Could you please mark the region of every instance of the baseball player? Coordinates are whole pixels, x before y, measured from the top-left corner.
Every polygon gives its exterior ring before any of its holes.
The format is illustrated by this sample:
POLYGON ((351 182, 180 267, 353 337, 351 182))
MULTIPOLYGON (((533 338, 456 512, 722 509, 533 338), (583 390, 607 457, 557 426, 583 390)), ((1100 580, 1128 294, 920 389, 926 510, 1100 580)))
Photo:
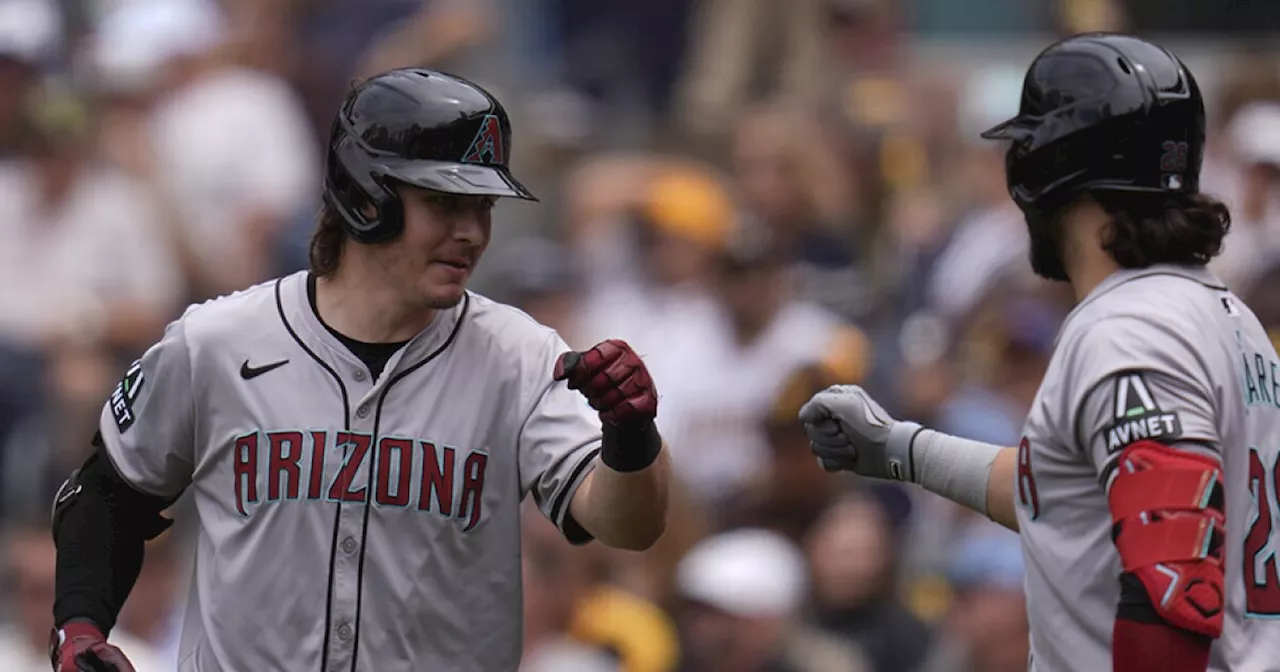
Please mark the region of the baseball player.
POLYGON ((1254 314, 1205 268, 1230 226, 1226 207, 1198 191, 1205 133, 1203 100, 1191 73, 1172 53, 1148 42, 1122 35, 1085 34, 1063 40, 1040 53, 1026 75, 1019 115, 983 134, 1007 142, 1007 183, 1030 228, 1032 266, 1045 278, 1070 282, 1080 302, 1061 327, 1055 351, 1016 449, 970 441, 890 418, 861 388, 837 385, 815 395, 799 413, 823 467, 916 483, 1021 532, 1031 633, 1030 669, 1042 672, 1280 670, 1280 506, 1276 505, 1280 442, 1280 359, 1254 314))
POLYGON ((160 513, 189 490, 200 527, 177 669, 183 672, 407 672, 411 670, 515 670, 521 657, 520 503, 528 492, 569 541, 644 550, 664 531, 668 462, 655 424, 657 393, 644 365, 626 343, 614 340, 572 353, 557 334, 522 313, 464 289, 489 240, 491 210, 499 196, 536 200, 510 173, 511 129, 505 109, 488 92, 462 79, 423 69, 403 69, 373 77, 350 92, 331 127, 322 212, 312 247, 312 268, 189 308, 127 372, 105 405, 92 457, 61 487, 54 508, 54 534, 59 550, 52 659, 56 672, 132 670, 122 654, 105 640, 138 573, 145 543, 171 524, 160 513))

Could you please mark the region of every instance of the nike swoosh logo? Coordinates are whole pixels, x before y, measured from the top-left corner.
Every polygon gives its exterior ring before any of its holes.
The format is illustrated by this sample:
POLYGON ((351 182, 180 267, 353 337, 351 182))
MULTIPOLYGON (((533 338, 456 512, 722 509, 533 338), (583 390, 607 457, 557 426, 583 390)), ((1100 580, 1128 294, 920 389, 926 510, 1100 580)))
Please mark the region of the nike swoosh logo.
POLYGON ((245 360, 240 370, 241 377, 245 380, 250 380, 275 369, 287 364, 290 360, 286 359, 259 367, 250 367, 249 360, 245 360))

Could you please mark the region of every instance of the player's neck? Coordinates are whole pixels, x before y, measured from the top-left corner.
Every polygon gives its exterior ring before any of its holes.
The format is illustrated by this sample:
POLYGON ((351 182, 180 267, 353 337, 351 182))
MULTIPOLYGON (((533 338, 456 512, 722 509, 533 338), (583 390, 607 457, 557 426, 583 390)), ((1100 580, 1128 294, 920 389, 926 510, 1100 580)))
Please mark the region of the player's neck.
POLYGON ((436 311, 407 300, 404 293, 390 283, 384 281, 375 273, 365 272, 355 264, 342 263, 332 276, 318 279, 316 285, 316 309, 322 322, 332 329, 349 338, 366 343, 395 343, 409 340, 426 328, 435 317, 436 311))

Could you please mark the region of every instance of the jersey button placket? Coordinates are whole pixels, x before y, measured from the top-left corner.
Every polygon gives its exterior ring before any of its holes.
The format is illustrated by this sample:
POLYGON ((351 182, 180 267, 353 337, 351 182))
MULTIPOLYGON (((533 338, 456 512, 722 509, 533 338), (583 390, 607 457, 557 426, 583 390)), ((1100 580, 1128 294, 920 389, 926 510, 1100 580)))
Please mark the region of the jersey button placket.
POLYGON ((367 375, 363 369, 355 369, 352 374, 354 379, 357 381, 362 382, 366 379, 367 375))
POLYGON ((356 414, 359 418, 364 418, 368 417, 370 411, 369 404, 361 404, 357 409, 356 414))
POLYGON ((357 541, 350 537, 346 537, 341 544, 341 548, 343 552, 349 555, 355 553, 358 547, 357 541))

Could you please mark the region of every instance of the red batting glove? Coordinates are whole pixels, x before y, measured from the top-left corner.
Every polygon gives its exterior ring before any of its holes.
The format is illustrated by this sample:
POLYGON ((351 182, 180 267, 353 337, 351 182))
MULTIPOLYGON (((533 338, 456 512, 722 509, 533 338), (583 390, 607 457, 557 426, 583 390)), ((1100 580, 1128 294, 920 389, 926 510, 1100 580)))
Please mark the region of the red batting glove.
POLYGON ((80 622, 71 622, 54 631, 51 636, 50 653, 53 672, 136 672, 132 665, 118 648, 106 642, 106 638, 97 627, 90 623, 80 622))
POLYGON ((628 425, 648 423, 656 417, 658 400, 655 386, 641 358, 623 340, 609 339, 582 353, 570 352, 561 355, 555 365, 553 376, 555 380, 567 380, 569 388, 580 391, 599 414, 602 421, 612 425, 628 425))

